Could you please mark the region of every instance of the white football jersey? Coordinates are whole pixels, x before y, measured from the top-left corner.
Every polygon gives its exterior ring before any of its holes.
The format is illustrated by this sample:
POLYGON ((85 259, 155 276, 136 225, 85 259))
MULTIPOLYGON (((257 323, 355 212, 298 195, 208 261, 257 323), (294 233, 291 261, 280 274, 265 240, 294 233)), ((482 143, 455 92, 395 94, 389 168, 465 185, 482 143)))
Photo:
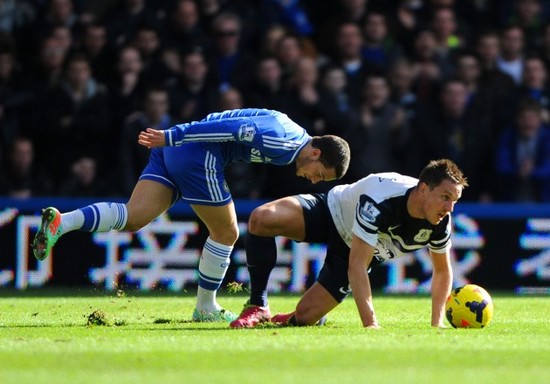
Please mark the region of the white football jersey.
POLYGON ((418 179, 392 172, 372 174, 352 184, 336 186, 328 192, 328 205, 335 225, 342 239, 350 246, 353 234, 375 248, 375 260, 379 262, 399 256, 427 246, 431 250, 438 253, 444 253, 450 246, 451 222, 448 214, 437 226, 424 219, 417 219, 410 216, 407 209, 407 197, 418 182, 418 179))

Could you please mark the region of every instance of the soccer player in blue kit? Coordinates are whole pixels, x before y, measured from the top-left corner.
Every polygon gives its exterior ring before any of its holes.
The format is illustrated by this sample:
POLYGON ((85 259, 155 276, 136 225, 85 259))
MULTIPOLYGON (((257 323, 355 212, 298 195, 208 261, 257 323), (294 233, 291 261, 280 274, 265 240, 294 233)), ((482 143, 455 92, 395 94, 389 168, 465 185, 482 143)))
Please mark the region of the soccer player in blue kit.
POLYGON ((199 283, 196 308, 193 313, 193 321, 232 321, 238 316, 218 305, 215 293, 220 286, 228 268, 233 247, 238 237, 238 228, 235 208, 224 175, 224 167, 233 162, 267 163, 277 165, 296 164, 296 175, 307 179, 313 183, 338 179, 344 175, 349 165, 350 155, 349 145, 344 139, 331 135, 311 137, 305 130, 281 112, 263 109, 239 109, 210 114, 202 120, 173 126, 163 132, 150 128, 140 133, 138 143, 152 149, 148 165, 144 169, 127 203, 101 202, 62 214, 54 206, 43 209, 41 224, 32 244, 33 253, 38 260, 44 260, 50 253, 52 248, 61 236, 71 231, 106 232, 112 230, 137 231, 167 210, 180 198, 189 204, 208 229, 209 235, 204 245, 199 263, 199 283))
POLYGON ((444 327, 444 306, 452 284, 452 271, 450 261, 451 235, 451 213, 463 190, 468 184, 461 170, 449 159, 440 159, 429 163, 421 172, 418 179, 393 172, 371 174, 352 184, 335 186, 328 193, 290 196, 264 204, 253 211, 249 219, 247 245, 247 261, 251 282, 250 297, 239 317, 229 324, 233 328, 250 328, 264 322, 292 325, 314 325, 320 321, 352 292, 363 326, 369 328, 378 328, 372 298, 368 269, 385 261, 425 247, 429 249, 433 269, 431 286, 432 304, 431 325, 437 327, 444 327), (293 240, 327 244, 327 252, 324 264, 315 283, 305 292, 294 312, 271 316, 267 300, 267 284, 270 273, 276 263, 277 251, 274 236, 283 236, 293 240))

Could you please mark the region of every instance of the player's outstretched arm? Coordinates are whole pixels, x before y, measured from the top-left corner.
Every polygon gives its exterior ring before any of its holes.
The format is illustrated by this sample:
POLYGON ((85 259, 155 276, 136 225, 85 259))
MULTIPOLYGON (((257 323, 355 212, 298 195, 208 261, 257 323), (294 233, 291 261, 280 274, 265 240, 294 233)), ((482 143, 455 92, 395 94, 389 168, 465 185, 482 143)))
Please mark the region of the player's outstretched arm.
POLYGON ((147 128, 146 130, 139 133, 138 139, 138 143, 148 148, 152 148, 165 146, 166 144, 165 136, 164 131, 158 130, 151 128, 147 128))
POLYGON ((374 252, 374 248, 356 236, 354 234, 350 253, 348 271, 348 276, 353 295, 363 326, 367 328, 379 328, 374 309, 372 298, 372 294, 369 277, 368 278, 367 267, 372 259, 374 252))
POLYGON ((450 260, 450 251, 443 253, 437 253, 430 251, 433 269, 431 290, 432 302, 432 310, 431 325, 435 327, 443 328, 447 327, 444 322, 445 314, 445 302, 451 290, 453 275, 450 260))

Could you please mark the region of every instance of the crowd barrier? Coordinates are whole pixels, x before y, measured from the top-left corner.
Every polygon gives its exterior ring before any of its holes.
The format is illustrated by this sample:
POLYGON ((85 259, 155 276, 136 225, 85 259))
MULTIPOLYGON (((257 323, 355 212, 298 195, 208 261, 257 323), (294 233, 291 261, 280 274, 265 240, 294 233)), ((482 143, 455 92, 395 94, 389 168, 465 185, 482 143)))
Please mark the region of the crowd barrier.
MULTIPOLYGON (((142 290, 164 289, 177 291, 196 287, 198 279, 197 263, 206 235, 205 227, 197 220, 189 206, 179 202, 165 214, 136 233, 118 232, 100 233, 72 232, 64 236, 54 248, 52 256, 41 262, 35 260, 29 245, 40 222, 39 214, 43 207, 53 205, 63 212, 96 202, 97 199, 36 198, 26 200, 0 199, 0 287, 13 287, 20 289, 35 287, 98 287, 110 290, 133 287, 142 290)), ((522 294, 550 294, 550 204, 475 204, 459 202, 455 209, 452 259, 455 287, 469 282, 481 285, 491 290, 513 291, 522 294)), ((324 260, 325 248, 323 244, 298 243, 282 238, 277 238, 278 260, 270 280, 270 292, 301 292, 313 282, 324 260)), ((373 288, 392 293, 423 293, 428 291, 431 283, 431 264, 427 250, 421 250, 374 268, 370 275, 373 288)), ((264 202, 259 200, 236 200, 241 235, 235 249, 225 283, 237 282, 247 286, 248 276, 244 246, 247 218, 253 208, 264 202)))

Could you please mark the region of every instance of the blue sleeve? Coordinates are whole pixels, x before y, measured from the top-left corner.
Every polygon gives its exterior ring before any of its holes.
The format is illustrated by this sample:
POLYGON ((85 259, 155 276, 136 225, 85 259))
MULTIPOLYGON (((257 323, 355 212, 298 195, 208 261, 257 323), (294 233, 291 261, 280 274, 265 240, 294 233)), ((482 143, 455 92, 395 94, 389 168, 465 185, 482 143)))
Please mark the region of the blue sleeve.
POLYGON ((265 132, 277 135, 281 135, 281 133, 276 133, 277 126, 273 125, 270 132, 269 127, 259 126, 256 121, 266 120, 271 121, 273 117, 281 113, 264 109, 239 109, 209 114, 204 120, 188 123, 176 125, 165 131, 165 138, 168 146, 179 146, 187 142, 223 142, 236 141, 242 144, 248 145, 252 145, 256 144, 265 132))

